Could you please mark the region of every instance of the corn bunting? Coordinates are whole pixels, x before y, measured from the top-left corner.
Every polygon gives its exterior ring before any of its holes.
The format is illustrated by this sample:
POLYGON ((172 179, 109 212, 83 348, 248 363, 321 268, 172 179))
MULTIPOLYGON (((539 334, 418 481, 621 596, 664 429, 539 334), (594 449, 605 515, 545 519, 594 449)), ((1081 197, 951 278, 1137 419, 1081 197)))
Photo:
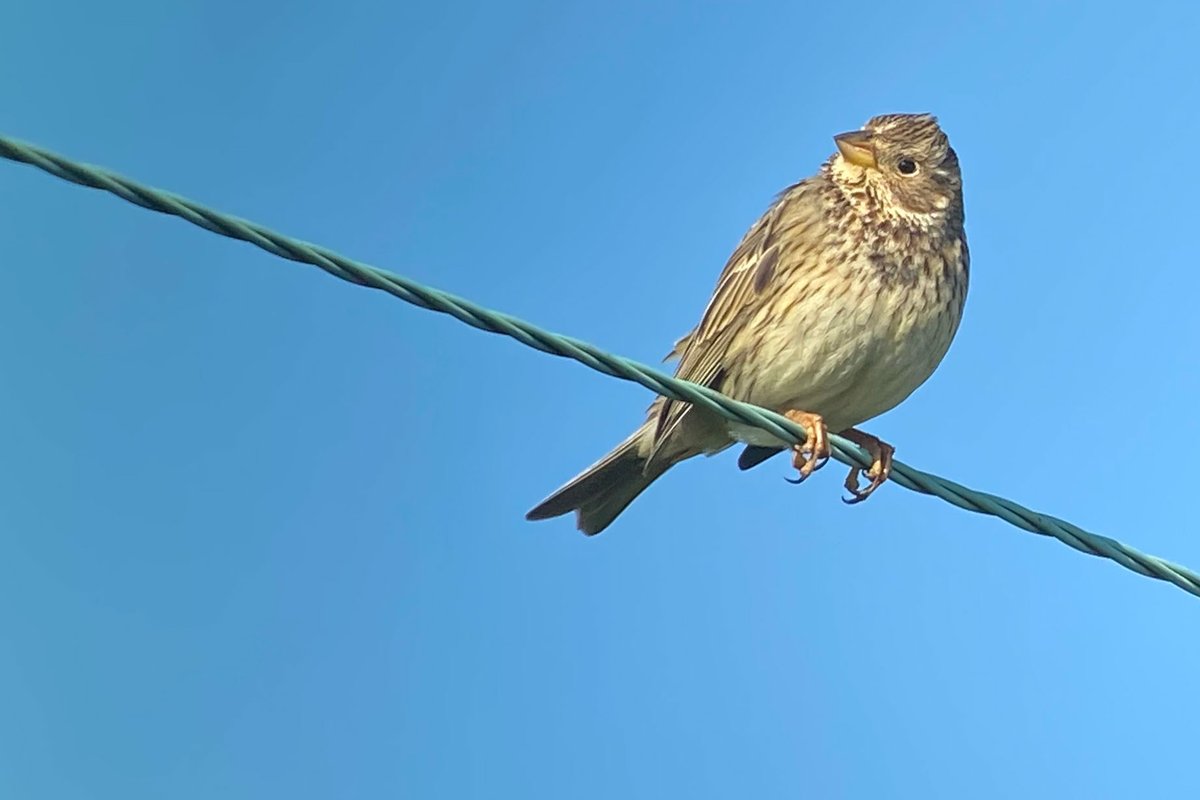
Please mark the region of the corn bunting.
MULTIPOLYGON (((786 189, 747 233, 729 259, 697 327, 679 341, 669 357, 678 358, 677 377, 708 386, 734 398, 781 412, 806 429, 807 441, 791 448, 801 481, 829 459, 828 431, 834 431, 864 447, 872 457, 865 490, 859 484, 860 469, 852 469, 844 482, 853 503, 867 498, 889 476, 894 448, 854 427, 895 407, 928 379, 945 355, 959 325, 967 291, 969 263, 959 162, 935 117, 925 114, 893 114, 874 117, 861 129, 835 136, 836 152, 811 176, 786 189)), ((737 463, 744 470, 791 446, 758 428, 730 421, 687 403, 659 397, 651 404, 646 421, 623 442, 528 513, 528 520, 546 519, 576 510, 578 528, 590 536, 604 530, 643 490, 675 464, 697 455, 718 453, 738 441, 747 445, 737 463)))

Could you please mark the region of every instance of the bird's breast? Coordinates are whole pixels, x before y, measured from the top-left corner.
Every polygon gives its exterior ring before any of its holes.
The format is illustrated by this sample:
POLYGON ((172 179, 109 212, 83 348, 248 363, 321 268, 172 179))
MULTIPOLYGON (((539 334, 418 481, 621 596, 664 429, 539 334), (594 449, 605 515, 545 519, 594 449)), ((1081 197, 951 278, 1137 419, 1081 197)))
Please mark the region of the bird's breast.
MULTIPOLYGON (((774 311, 760 308, 753 345, 745 352, 745 363, 757 362, 741 373, 748 378, 739 382, 734 374, 731 387, 742 399, 782 411, 794 409, 820 413, 833 430, 844 430, 881 414, 903 401, 931 375, 946 353, 958 327, 966 291, 966 246, 961 237, 912 239, 898 243, 858 242, 853 257, 840 260, 825 257, 815 269, 796 272, 791 285, 781 289, 774 311)), ((755 438, 744 431, 732 430, 737 439, 755 438)))

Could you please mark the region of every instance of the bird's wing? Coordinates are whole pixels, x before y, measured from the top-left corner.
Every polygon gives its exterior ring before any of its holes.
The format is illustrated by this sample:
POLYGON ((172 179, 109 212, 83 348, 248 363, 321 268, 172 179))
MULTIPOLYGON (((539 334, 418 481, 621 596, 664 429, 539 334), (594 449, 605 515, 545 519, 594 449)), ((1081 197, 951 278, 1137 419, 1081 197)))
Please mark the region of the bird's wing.
MULTIPOLYGON (((799 193, 803 193, 804 184, 797 184, 784 192, 771 207, 748 231, 725 265, 710 301, 697 327, 677 344, 672 354, 680 357, 676 377, 717 389, 723 379, 730 344, 746 311, 771 287, 781 253, 781 232, 794 230, 792 222, 804 223, 808 220, 793 219, 799 193)), ((654 437, 655 447, 651 459, 690 409, 692 404, 667 398, 659 407, 654 437)))

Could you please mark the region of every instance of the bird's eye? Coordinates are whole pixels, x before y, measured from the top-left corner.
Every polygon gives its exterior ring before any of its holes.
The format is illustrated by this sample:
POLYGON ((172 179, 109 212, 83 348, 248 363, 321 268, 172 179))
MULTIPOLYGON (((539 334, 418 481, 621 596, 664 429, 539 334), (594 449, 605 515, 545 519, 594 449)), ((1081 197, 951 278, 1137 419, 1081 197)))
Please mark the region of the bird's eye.
POLYGON ((918 168, 917 163, 912 159, 908 157, 901 157, 897 163, 897 168, 900 173, 904 175, 912 175, 916 173, 918 168))

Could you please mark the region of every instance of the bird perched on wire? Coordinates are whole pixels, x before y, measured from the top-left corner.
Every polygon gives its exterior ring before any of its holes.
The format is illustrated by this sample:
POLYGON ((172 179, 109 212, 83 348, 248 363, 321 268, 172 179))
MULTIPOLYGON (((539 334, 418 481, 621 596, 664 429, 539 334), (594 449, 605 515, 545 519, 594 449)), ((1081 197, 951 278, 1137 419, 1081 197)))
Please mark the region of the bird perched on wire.
MULTIPOLYGON (((894 448, 854 427, 897 406, 929 377, 944 357, 959 326, 968 286, 969 256, 965 235, 961 175, 957 155, 932 114, 892 114, 873 117, 862 129, 834 136, 837 151, 810 177, 786 189, 748 231, 728 261, 697 327, 678 342, 668 358, 679 358, 676 376, 783 414, 806 430, 806 442, 793 447, 793 463, 802 481, 830 458, 828 431, 834 431, 865 448, 872 458, 867 487, 859 488, 860 469, 852 468, 844 483, 854 503, 865 499, 889 476, 894 448)), ((526 514, 531 521, 577 512, 577 527, 589 536, 605 529, 644 489, 676 463, 700 454, 714 454, 739 441, 747 445, 737 463, 744 470, 791 446, 758 428, 729 420, 685 402, 659 397, 651 404, 646 421, 620 445, 526 514)))

